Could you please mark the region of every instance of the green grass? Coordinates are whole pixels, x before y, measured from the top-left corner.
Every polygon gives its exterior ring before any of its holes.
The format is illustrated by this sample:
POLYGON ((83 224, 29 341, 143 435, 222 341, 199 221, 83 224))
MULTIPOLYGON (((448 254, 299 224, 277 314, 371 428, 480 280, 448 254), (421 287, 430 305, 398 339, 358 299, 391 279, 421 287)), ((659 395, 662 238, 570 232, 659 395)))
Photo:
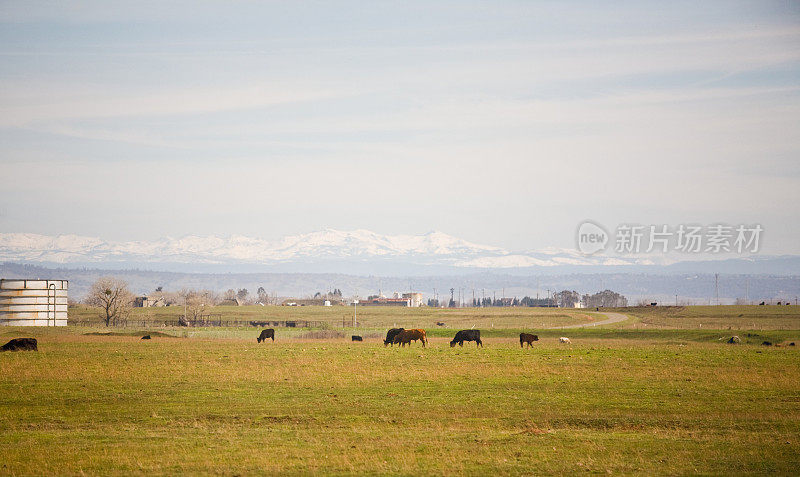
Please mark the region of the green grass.
MULTIPOLYGON (((449 347, 447 338, 433 337, 429 347, 384 348, 377 338, 354 344, 344 340, 312 340, 279 333, 276 343, 256 344, 254 330, 246 329, 199 330, 167 329, 167 334, 199 333, 183 339, 160 337, 142 342, 139 330, 124 330, 131 336, 86 335, 106 329, 9 329, 4 336, 37 336, 40 352, 0 353, 0 475, 141 474, 382 473, 411 474, 638 473, 647 474, 796 473, 800 460, 800 359, 797 348, 723 344, 708 330, 639 330, 591 329, 546 331, 533 350, 520 350, 512 329, 487 333, 485 349, 449 347), (571 337, 572 346, 558 344, 561 333, 571 337)), ((769 331, 762 334, 773 339, 800 339, 800 332, 769 331)))

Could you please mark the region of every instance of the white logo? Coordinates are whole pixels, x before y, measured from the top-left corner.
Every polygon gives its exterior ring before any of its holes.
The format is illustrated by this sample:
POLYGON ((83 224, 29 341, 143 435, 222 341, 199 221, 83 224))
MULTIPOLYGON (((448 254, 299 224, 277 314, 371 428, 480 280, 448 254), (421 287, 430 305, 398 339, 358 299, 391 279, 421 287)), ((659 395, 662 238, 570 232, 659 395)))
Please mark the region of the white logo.
POLYGON ((585 221, 578 226, 577 237, 577 247, 579 251, 587 255, 590 255, 605 249, 609 241, 609 235, 602 227, 595 223, 589 221, 585 221))

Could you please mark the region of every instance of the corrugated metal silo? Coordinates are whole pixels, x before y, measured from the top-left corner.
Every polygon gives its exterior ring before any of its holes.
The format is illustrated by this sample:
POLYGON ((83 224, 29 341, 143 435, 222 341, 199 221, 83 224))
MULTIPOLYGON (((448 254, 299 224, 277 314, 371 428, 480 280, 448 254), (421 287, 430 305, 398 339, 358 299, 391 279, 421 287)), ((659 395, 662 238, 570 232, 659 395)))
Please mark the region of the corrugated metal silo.
POLYGON ((12 279, 0 279, 0 325, 11 326, 67 326, 67 320, 68 280, 12 279))

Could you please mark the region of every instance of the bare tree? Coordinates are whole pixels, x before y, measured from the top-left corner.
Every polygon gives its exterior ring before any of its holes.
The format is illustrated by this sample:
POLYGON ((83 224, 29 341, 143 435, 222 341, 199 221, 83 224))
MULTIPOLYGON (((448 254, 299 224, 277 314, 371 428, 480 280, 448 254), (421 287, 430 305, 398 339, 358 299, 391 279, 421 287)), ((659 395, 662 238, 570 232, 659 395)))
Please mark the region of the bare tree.
POLYGON ((117 325, 126 317, 134 298, 132 293, 128 290, 128 286, 125 281, 111 277, 101 277, 92 285, 88 294, 86 301, 89 305, 101 307, 104 313, 100 315, 107 327, 111 324, 117 325))

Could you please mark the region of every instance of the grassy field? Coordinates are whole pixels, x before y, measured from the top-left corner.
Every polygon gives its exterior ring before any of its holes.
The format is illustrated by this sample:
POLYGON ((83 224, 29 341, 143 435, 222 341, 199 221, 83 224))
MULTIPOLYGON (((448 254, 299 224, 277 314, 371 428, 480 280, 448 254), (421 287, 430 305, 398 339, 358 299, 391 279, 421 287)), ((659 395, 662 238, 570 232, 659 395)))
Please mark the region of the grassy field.
POLYGON ((647 327, 669 329, 720 329, 743 330, 791 330, 800 329, 800 306, 668 306, 660 307, 641 307, 623 308, 616 310, 638 319, 627 323, 622 326, 640 328, 647 327))
MULTIPOLYGON (((800 328, 737 332, 746 344, 729 346, 723 340, 730 335, 722 321, 719 329, 632 329, 627 323, 601 328, 538 331, 542 339, 532 349, 521 350, 515 336, 521 326, 496 326, 510 316, 498 311, 495 329, 485 330, 485 348, 448 346, 452 330, 432 329, 430 347, 384 348, 377 335, 360 344, 341 339, 310 339, 304 330, 278 329, 276 343, 255 344, 255 328, 161 328, 150 342, 138 337, 153 330, 68 327, 59 329, 0 329, 0 337, 35 336, 39 341, 40 352, 0 353, 0 475, 186 474, 355 473, 505 475, 538 473, 741 474, 796 474, 800 464, 800 355, 797 347, 760 346, 763 339, 782 344, 800 340, 800 328), (558 344, 560 334, 571 337, 573 345, 558 344)), ((394 310, 369 317, 376 331, 404 318, 416 324, 425 314, 408 316, 394 310)), ((449 322, 465 324, 479 316, 450 314, 449 322)), ((558 316, 559 310, 547 310, 542 316, 558 316)))
MULTIPOLYGON (((490 329, 494 328, 533 329, 553 328, 584 323, 591 324, 604 318, 591 310, 547 308, 466 308, 458 309, 371 307, 359 307, 357 313, 359 327, 370 330, 383 330, 390 327, 440 328, 436 324, 441 321, 448 330, 470 328, 490 329)), ((800 306, 662 306, 656 307, 636 307, 602 310, 620 312, 632 318, 626 322, 613 325, 614 328, 653 329, 788 330, 800 329, 800 306)), ((331 307, 309 306, 305 307, 261 306, 220 306, 208 308, 207 313, 225 320, 251 321, 288 320, 320 321, 331 329, 352 327, 353 308, 340 306, 331 307)), ((183 314, 183 307, 173 307, 132 309, 131 322, 157 324, 164 321, 177 321, 183 314)), ((98 309, 78 305, 69 309, 70 320, 100 324, 98 309)))

